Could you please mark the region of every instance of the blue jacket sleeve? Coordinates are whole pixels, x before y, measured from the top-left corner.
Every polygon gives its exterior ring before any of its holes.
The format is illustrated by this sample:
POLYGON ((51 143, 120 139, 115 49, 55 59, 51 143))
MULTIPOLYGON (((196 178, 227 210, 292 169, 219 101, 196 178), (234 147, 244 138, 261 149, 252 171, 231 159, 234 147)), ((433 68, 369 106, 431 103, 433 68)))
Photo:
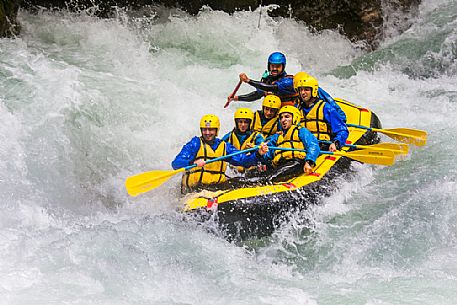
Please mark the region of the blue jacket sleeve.
MULTIPOLYGON (((258 159, 257 155, 254 150, 254 152, 252 152, 248 155, 244 154, 240 154, 232 157, 227 158, 226 161, 235 166, 239 166, 248 167, 256 165, 258 161, 261 161, 261 159, 258 159)), ((226 151, 227 155, 230 154, 235 153, 239 151, 234 146, 229 143, 226 143, 226 151)))
POLYGON ((174 170, 188 166, 192 164, 198 151, 200 148, 200 141, 199 137, 196 136, 193 138, 187 143, 183 146, 180 152, 171 163, 172 166, 174 170))
POLYGON ((247 102, 252 102, 257 100, 263 97, 264 95, 264 91, 260 90, 257 89, 257 90, 244 95, 239 95, 238 97, 238 101, 247 102))
POLYGON ((318 156, 319 156, 320 150, 319 144, 317 139, 309 130, 305 128, 301 128, 298 135, 299 135, 300 140, 305 144, 306 156, 305 160, 310 160, 314 162, 315 163, 318 156))
POLYGON ((349 132, 346 124, 338 113, 337 109, 330 104, 325 103, 324 110, 324 118, 330 125, 333 135, 332 141, 338 141, 340 146, 345 145, 349 132))
MULTIPOLYGON (((267 138, 268 142, 268 146, 276 146, 279 135, 280 134, 274 134, 267 138)), ((263 157, 264 161, 271 162, 271 160, 273 160, 275 152, 274 150, 270 149, 269 150, 263 157)))
POLYGON ((277 94, 281 96, 286 95, 291 95, 295 94, 295 91, 293 85, 293 79, 289 77, 283 77, 275 83, 278 87, 278 91, 277 94))
POLYGON ((265 139, 261 133, 258 133, 255 139, 255 145, 259 145, 263 142, 265 142, 265 139))

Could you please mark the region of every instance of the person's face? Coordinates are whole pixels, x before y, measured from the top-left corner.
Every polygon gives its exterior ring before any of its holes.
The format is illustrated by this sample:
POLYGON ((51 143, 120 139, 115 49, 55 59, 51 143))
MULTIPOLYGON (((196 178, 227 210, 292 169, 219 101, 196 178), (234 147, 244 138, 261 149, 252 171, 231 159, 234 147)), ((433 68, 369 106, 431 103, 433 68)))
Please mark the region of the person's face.
POLYGON ((245 131, 249 130, 250 124, 250 120, 248 119, 238 119, 236 120, 237 128, 241 133, 247 132, 245 131))
POLYGON ((280 117, 280 123, 283 129, 283 130, 287 130, 292 126, 293 116, 291 113, 282 113, 280 117))
POLYGON ((275 76, 276 76, 282 73, 283 71, 283 65, 281 64, 269 64, 269 69, 270 75, 275 76))
POLYGON ((210 142, 214 140, 217 134, 217 128, 201 128, 202 135, 203 139, 207 142, 210 142))
POLYGON ((300 96, 300 97, 305 103, 309 103, 312 97, 312 88, 310 87, 300 87, 298 88, 298 92, 300 96))
POLYGON ((264 106, 263 109, 264 114, 265 118, 270 119, 275 117, 278 110, 278 109, 267 107, 264 106))

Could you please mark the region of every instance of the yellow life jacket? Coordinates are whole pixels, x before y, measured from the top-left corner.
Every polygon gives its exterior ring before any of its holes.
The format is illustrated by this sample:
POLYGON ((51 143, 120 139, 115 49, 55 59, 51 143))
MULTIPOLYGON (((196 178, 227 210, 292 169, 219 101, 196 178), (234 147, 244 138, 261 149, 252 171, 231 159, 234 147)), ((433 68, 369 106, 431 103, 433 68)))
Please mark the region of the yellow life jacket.
POLYGON ((254 146, 256 138, 259 133, 260 132, 255 131, 251 133, 251 135, 246 138, 244 142, 240 144, 239 140, 235 133, 235 130, 233 130, 230 135, 228 141, 231 144, 237 149, 240 150, 244 150, 248 148, 245 146, 249 143, 253 145, 254 146))
MULTIPOLYGON (((226 161, 217 161, 207 164, 202 167, 195 167, 191 169, 183 175, 182 181, 182 185, 190 189, 194 188, 201 185, 205 185, 221 183, 226 181, 226 177, 225 173, 227 165, 226 161)), ((200 138, 200 148, 196 155, 194 161, 201 159, 205 160, 205 161, 217 158, 226 155, 226 143, 223 141, 221 141, 218 147, 214 150, 200 138)))
POLYGON ((330 127, 324 119, 324 107, 325 103, 323 100, 319 100, 312 108, 307 114, 302 110, 303 117, 301 121, 302 125, 308 129, 318 140, 327 140, 327 141, 331 140, 331 136, 332 132, 330 127))
POLYGON ((252 123, 252 130, 257 132, 261 132, 264 137, 266 138, 271 135, 275 134, 277 132, 277 128, 278 116, 276 116, 268 121, 262 126, 261 114, 261 110, 259 110, 255 112, 254 119, 252 123))
MULTIPOLYGON (((241 145, 239 141, 239 140, 235 133, 235 128, 231 133, 228 139, 228 142, 233 145, 236 149, 240 150, 244 150, 248 148, 245 146, 249 143, 255 146, 255 142, 256 138, 259 133, 259 132, 256 131, 252 132, 250 136, 249 135, 241 145)), ((243 173, 245 170, 245 168, 241 166, 235 166, 238 171, 238 172, 243 173)))
MULTIPOLYGON (((304 144, 300 139, 298 134, 301 127, 299 126, 291 126, 285 135, 279 135, 276 145, 278 147, 291 148, 304 150, 305 148, 304 144)), ((272 163, 275 167, 279 164, 284 160, 297 159, 305 159, 307 153, 303 152, 291 151, 286 151, 276 150, 272 163)))

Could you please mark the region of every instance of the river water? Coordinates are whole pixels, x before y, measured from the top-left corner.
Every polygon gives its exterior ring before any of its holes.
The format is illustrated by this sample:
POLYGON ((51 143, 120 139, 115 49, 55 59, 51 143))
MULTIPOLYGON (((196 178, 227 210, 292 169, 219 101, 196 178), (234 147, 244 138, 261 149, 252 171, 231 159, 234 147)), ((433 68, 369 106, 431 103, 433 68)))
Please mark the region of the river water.
MULTIPOLYGON (((101 20, 87 15, 61 12, 19 13, 23 31, 17 39, 0 39, 0 304, 371 304, 457 304, 457 164, 455 160, 457 119, 457 1, 426 1, 422 3, 410 29, 400 35, 392 28, 376 52, 367 53, 344 37, 332 31, 312 33, 302 24, 289 19, 271 19, 263 14, 258 27, 259 11, 228 14, 207 9, 194 18, 175 10, 164 13, 161 18, 120 12, 117 18, 101 20), (373 110, 379 117, 384 127, 406 127, 426 130, 429 135, 427 147, 412 148, 408 157, 389 168, 354 164, 352 181, 337 180, 338 189, 320 205, 295 215, 269 238, 233 244, 191 221, 184 221, 180 212, 179 177, 171 179, 161 187, 136 198, 127 197, 124 187, 125 177, 153 169, 170 169, 170 163, 185 142, 198 133, 200 115, 213 112, 221 117, 223 133, 232 129, 234 105, 224 111, 225 98, 237 84, 237 75, 243 71, 256 80, 264 72, 268 54, 280 50, 288 56, 287 71, 292 74, 303 70, 318 77, 321 86, 335 97, 340 97, 373 110)), ((257 109, 261 102, 240 105, 257 109)), ((249 85, 242 85, 240 93, 250 92, 249 85)))

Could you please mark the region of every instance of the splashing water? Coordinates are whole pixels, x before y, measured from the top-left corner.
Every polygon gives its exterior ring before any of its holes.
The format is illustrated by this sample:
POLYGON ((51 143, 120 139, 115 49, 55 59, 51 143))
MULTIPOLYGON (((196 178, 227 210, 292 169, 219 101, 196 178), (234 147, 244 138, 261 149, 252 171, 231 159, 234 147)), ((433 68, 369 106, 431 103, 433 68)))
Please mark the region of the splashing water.
MULTIPOLYGON (((106 20, 63 12, 19 13, 24 32, 15 40, 0 40, 0 196, 0 286, 1 304, 393 304, 454 304, 457 297, 457 190, 454 134, 457 99, 455 26, 457 14, 456 1, 424 1, 410 30, 382 42, 380 50, 367 54, 334 31, 312 33, 302 24, 289 19, 273 19, 264 16, 258 29, 258 11, 229 14, 206 9, 194 18, 176 10, 165 13, 159 18, 125 15, 106 20), (198 132, 198 120, 204 113, 213 112, 221 117, 222 133, 231 130, 234 104, 229 110, 222 109, 226 96, 234 89, 240 71, 255 79, 261 78, 269 53, 282 50, 288 57, 287 72, 292 73, 304 70, 318 77, 321 86, 333 95, 370 108, 380 117, 384 127, 406 127, 428 130, 430 140, 425 148, 413 148, 409 157, 392 167, 382 168, 353 164, 351 181, 337 178, 338 190, 321 205, 296 214, 269 238, 249 241, 240 246, 229 243, 194 223, 181 220, 178 176, 161 187, 138 198, 127 198, 123 184, 127 176, 153 169, 169 169, 171 160, 185 142, 198 132)), ((260 102, 242 105, 257 109, 260 102)), ((240 94, 253 89, 243 85, 240 94)))

